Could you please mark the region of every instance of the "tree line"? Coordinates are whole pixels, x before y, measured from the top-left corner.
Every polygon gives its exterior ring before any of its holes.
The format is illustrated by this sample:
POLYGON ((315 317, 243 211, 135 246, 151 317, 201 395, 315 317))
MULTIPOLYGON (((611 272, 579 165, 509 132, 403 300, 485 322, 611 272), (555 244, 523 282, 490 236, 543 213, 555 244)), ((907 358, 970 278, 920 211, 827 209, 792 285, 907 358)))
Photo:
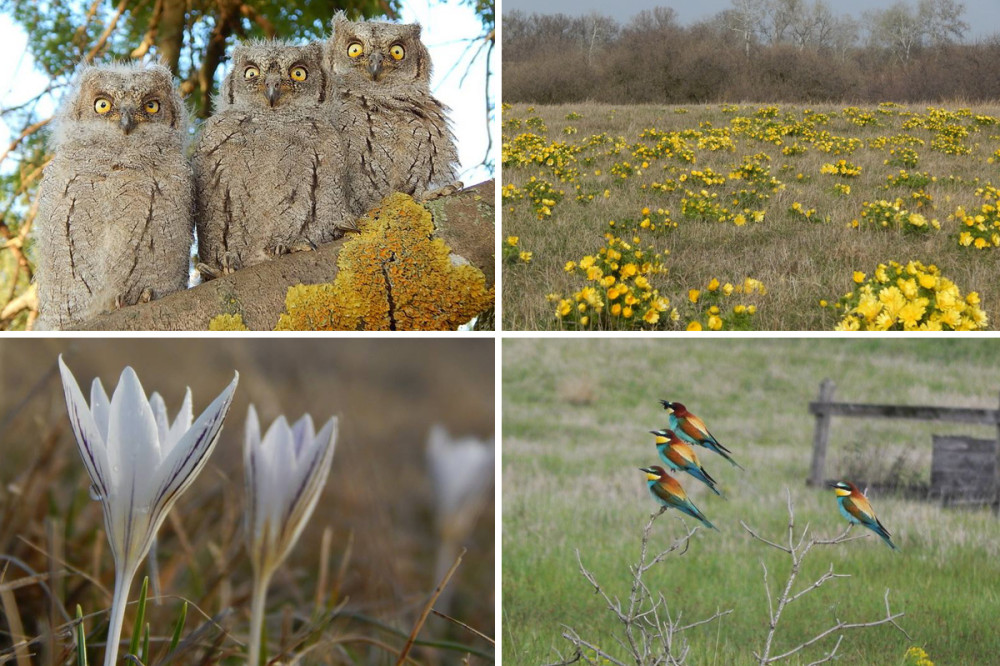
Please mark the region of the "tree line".
POLYGON ((920 0, 912 5, 901 1, 887 8, 867 11, 859 17, 835 13, 825 0, 732 0, 731 7, 705 20, 686 26, 679 24, 675 10, 662 7, 640 12, 625 24, 597 13, 576 17, 559 14, 526 14, 519 11, 505 12, 502 18, 503 60, 503 97, 505 102, 567 103, 583 101, 649 103, 706 103, 731 101, 898 103, 952 101, 981 102, 1000 98, 1000 33, 969 41, 964 5, 954 0, 920 0))

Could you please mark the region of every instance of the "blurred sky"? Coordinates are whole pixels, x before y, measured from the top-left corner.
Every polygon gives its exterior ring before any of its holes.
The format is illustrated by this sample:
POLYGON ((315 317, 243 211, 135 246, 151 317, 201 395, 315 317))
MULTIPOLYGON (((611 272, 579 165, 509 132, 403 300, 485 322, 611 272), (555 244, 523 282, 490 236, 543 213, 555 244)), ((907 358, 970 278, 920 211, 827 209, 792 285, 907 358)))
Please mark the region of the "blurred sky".
MULTIPOLYGON (((563 13, 571 15, 587 14, 593 11, 613 17, 620 22, 625 22, 641 10, 659 7, 669 7, 676 10, 681 24, 687 24, 710 17, 719 12, 733 7, 732 0, 699 0, 695 2, 688 0, 620 0, 609 6, 606 0, 504 0, 504 11, 519 10, 528 13, 563 13)), ((970 27, 968 38, 975 39, 989 36, 1000 32, 1000 0, 963 0, 966 9, 963 19, 970 27)), ((827 5, 837 14, 849 14, 858 18, 864 11, 887 8, 901 0, 826 0, 827 5)), ((906 4, 917 5, 916 0, 906 0, 906 4)))
MULTIPOLYGON (((433 59, 432 88, 436 96, 452 109, 452 119, 462 167, 461 179, 467 186, 487 179, 491 176, 482 166, 476 168, 483 160, 488 147, 485 102, 485 51, 472 69, 467 68, 473 51, 468 51, 468 39, 481 34, 482 25, 472 8, 453 0, 442 3, 436 0, 402 0, 401 22, 419 22, 422 26, 422 37, 429 49, 433 59)), ((27 39, 25 33, 5 14, 0 14, 0 84, 0 108, 6 108, 24 102, 45 89, 47 77, 35 70, 32 57, 26 51, 27 39)), ((13 138, 7 125, 0 121, 0 145, 5 147, 13 138)), ((58 101, 49 99, 39 105, 38 110, 44 117, 51 113, 58 101)), ((494 99, 498 76, 490 79, 494 99)), ((9 161, 4 167, 5 171, 11 168, 9 161)))

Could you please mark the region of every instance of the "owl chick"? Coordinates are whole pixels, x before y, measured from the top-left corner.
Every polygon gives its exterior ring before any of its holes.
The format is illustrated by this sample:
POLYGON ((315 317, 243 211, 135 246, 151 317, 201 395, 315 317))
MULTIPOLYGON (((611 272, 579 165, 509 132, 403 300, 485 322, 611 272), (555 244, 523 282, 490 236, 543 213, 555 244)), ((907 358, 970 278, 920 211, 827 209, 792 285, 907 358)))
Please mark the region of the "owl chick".
POLYGON ((169 70, 161 65, 132 63, 99 66, 81 65, 72 87, 57 114, 52 139, 55 155, 43 176, 35 228, 39 314, 37 330, 61 329, 110 309, 156 298, 187 287, 190 251, 193 240, 193 189, 191 172, 184 155, 188 117, 169 70))
POLYGON ((349 209, 359 217, 392 192, 403 192, 418 198, 428 198, 442 188, 460 189, 462 184, 456 182, 457 153, 447 117, 448 109, 431 95, 429 84, 431 68, 430 56, 420 37, 419 24, 402 25, 384 22, 351 22, 341 11, 332 19, 333 35, 327 43, 327 61, 333 74, 330 107, 344 143, 345 175, 349 209))
POLYGON ((324 103, 329 89, 321 44, 295 45, 279 41, 257 41, 236 46, 232 58, 232 69, 223 80, 214 115, 204 122, 193 161, 197 194, 197 229, 201 274, 210 279, 291 251, 306 250, 339 237, 354 224, 348 213, 342 184, 341 143, 324 103))

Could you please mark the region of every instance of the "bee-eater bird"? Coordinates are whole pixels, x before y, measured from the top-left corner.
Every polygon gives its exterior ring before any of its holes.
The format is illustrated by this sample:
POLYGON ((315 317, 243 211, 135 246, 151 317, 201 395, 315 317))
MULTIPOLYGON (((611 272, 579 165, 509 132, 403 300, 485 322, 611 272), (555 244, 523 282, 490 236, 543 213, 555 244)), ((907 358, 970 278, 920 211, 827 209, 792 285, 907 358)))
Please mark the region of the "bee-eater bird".
POLYGON ((664 408, 670 411, 669 420, 669 426, 680 438, 688 443, 702 446, 717 453, 742 470, 743 468, 730 455, 731 451, 719 443, 709 431, 701 419, 687 410, 682 403, 659 400, 664 408))
POLYGON ((711 529, 717 529, 687 497, 686 493, 678 481, 668 475, 662 467, 656 466, 639 469, 647 475, 647 484, 650 493, 656 501, 664 507, 677 509, 690 516, 697 519, 711 529))
POLYGON ((875 514, 869 501, 853 483, 845 481, 827 482, 828 487, 833 488, 837 496, 838 505, 841 513, 851 524, 860 524, 876 533, 892 550, 899 550, 892 542, 888 530, 884 527, 875 514))
POLYGON ((671 429, 649 431, 656 436, 656 447, 660 458, 672 471, 684 471, 705 484, 718 495, 723 495, 716 487, 716 482, 703 468, 694 450, 685 442, 678 437, 671 429))

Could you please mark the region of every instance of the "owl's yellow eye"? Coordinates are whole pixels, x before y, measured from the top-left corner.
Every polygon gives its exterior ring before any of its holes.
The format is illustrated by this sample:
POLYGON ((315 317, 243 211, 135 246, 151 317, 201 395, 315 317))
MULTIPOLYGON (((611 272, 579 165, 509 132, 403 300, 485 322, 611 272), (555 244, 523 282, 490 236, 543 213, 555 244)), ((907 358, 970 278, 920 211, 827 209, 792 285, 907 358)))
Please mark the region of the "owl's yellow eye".
POLYGON ((104 98, 98 98, 95 102, 94 107, 95 111, 99 114, 103 115, 109 112, 112 107, 111 103, 108 99, 104 98))
POLYGON ((356 58, 362 55, 364 51, 362 44, 355 42, 348 45, 348 56, 352 58, 356 58))
POLYGON ((255 66, 250 66, 245 69, 244 76, 246 80, 252 80, 260 76, 260 70, 255 66))
POLYGON ((290 74, 291 78, 296 81, 305 81, 308 75, 307 71, 304 67, 299 66, 292 68, 290 74))
POLYGON ((405 51, 402 45, 396 44, 391 47, 389 52, 392 58, 397 61, 403 59, 405 55, 405 51))
POLYGON ((145 103, 145 111, 150 114, 156 114, 160 108, 160 103, 156 100, 150 100, 145 103))

